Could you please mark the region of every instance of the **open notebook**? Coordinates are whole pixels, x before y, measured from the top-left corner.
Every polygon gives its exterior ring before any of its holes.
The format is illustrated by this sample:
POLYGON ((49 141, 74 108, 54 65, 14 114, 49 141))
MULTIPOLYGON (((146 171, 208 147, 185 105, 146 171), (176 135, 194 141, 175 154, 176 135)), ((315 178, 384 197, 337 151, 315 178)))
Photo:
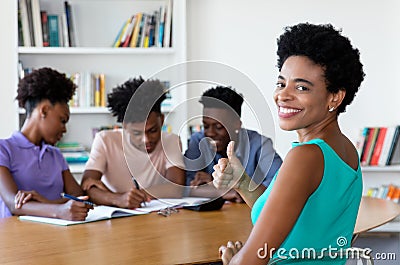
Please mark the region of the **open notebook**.
POLYGON ((38 222, 57 225, 64 226, 79 224, 103 220, 120 217, 139 215, 145 214, 167 208, 167 207, 186 206, 195 205, 210 199, 206 198, 186 197, 179 199, 171 199, 153 200, 147 203, 140 208, 134 209, 126 209, 108 206, 95 206, 94 209, 89 211, 85 221, 72 221, 61 219, 44 217, 32 216, 19 216, 19 220, 38 222))

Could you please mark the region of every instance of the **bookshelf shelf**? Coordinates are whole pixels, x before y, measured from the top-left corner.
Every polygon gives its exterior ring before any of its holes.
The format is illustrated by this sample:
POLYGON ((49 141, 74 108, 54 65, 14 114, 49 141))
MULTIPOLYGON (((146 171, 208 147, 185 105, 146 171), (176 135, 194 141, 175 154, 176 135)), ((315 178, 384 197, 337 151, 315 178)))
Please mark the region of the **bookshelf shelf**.
MULTIPOLYGON (((73 114, 108 114, 111 112, 105 107, 71 107, 70 109, 70 113, 73 114)), ((19 108, 19 114, 26 114, 25 109, 19 108)))
POLYGON ((393 166, 386 166, 382 167, 378 166, 368 166, 362 167, 362 171, 365 172, 399 172, 400 174, 400 165, 395 165, 393 166))
POLYGON ((174 48, 131 48, 95 47, 45 47, 41 48, 37 47, 19 47, 17 52, 21 55, 69 55, 67 54, 75 55, 79 54, 84 55, 120 55, 118 54, 125 55, 129 54, 132 55, 140 54, 151 55, 155 55, 172 54, 175 52, 174 48))
POLYGON ((105 107, 85 107, 87 108, 81 107, 71 107, 70 109, 70 113, 73 114, 108 114, 111 112, 105 107))

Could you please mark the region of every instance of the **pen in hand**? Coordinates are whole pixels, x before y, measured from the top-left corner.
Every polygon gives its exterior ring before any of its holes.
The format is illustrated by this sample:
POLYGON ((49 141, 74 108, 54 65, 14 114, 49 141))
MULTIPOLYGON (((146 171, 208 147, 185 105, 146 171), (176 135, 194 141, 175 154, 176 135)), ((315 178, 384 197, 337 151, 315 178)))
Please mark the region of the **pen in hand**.
MULTIPOLYGON (((138 183, 136 179, 132 176, 132 180, 137 190, 138 189, 139 191, 140 188, 138 183)), ((143 201, 143 204, 146 208, 146 203, 147 202, 143 201)))
POLYGON ((89 205, 93 206, 97 206, 94 203, 86 200, 83 200, 74 196, 67 194, 63 192, 62 194, 61 192, 61 197, 73 200, 80 202, 82 202, 89 205))

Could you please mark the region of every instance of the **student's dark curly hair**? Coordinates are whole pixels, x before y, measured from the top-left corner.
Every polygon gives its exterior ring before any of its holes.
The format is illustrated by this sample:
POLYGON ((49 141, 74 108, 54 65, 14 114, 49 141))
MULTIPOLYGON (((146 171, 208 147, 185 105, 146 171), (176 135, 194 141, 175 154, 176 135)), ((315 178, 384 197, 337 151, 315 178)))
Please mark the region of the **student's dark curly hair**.
POLYGON ((242 95, 238 93, 230 87, 220 86, 216 86, 215 88, 211 88, 207 90, 203 93, 201 98, 199 101, 203 106, 205 108, 215 108, 232 109, 236 112, 239 117, 241 116, 241 107, 244 100, 242 95))
POLYGON ((25 108, 27 116, 29 116, 37 105, 39 103, 43 100, 49 100, 53 105, 56 103, 67 103, 72 97, 76 88, 75 84, 63 74, 53 69, 45 67, 33 71, 27 75, 19 82, 16 99, 18 102, 20 108, 25 108))
POLYGON ((111 110, 113 116, 117 116, 117 121, 126 123, 141 122, 145 121, 150 113, 151 112, 155 112, 161 115, 161 103, 166 97, 166 90, 163 84, 158 80, 149 80, 145 81, 141 76, 137 78, 130 79, 124 83, 112 89, 112 92, 107 95, 108 103, 107 107, 111 110), (134 97, 133 105, 129 107, 129 112, 126 112, 129 104, 133 95, 134 97))
POLYGON ((315 25, 307 23, 302 23, 285 28, 285 32, 278 38, 278 51, 277 49, 278 61, 277 66, 280 71, 286 59, 291 56, 306 56, 317 64, 325 68, 325 77, 328 91, 335 93, 342 89, 346 91, 345 97, 337 110, 338 114, 345 111, 347 105, 352 102, 365 76, 360 58, 359 50, 352 47, 350 40, 348 38, 341 35, 341 30, 335 30, 331 24, 319 25, 315 25))

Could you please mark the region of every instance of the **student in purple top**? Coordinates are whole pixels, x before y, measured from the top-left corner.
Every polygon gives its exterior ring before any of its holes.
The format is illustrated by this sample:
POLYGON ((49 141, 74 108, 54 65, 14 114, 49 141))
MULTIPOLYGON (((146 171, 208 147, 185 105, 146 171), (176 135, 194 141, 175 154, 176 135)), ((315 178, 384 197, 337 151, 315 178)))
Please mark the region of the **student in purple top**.
MULTIPOLYGON (((71 98, 76 88, 72 81, 63 74, 49 68, 42 68, 34 71, 21 80, 18 86, 17 99, 20 107, 26 108, 26 119, 20 131, 14 132, 10 138, 0 140, 0 218, 15 215, 30 215, 59 218, 70 220, 84 220, 91 206, 82 202, 61 198, 60 193, 64 192, 76 196, 83 196, 83 191, 70 172, 67 164, 60 151, 54 146, 62 137, 66 130, 66 124, 70 117, 68 102, 71 98)), ((84 200, 89 197, 79 197, 84 200)))

